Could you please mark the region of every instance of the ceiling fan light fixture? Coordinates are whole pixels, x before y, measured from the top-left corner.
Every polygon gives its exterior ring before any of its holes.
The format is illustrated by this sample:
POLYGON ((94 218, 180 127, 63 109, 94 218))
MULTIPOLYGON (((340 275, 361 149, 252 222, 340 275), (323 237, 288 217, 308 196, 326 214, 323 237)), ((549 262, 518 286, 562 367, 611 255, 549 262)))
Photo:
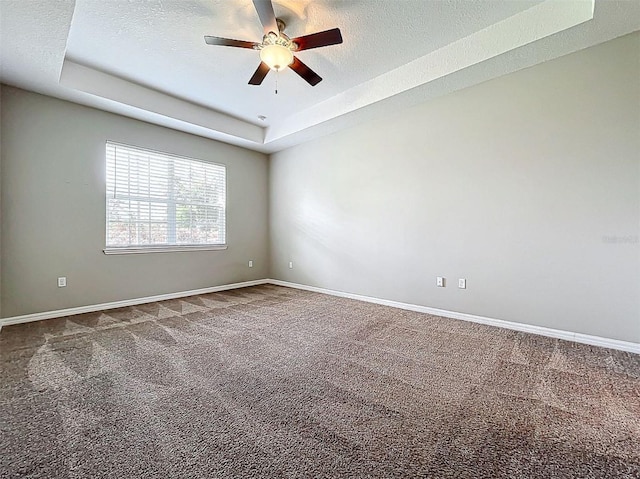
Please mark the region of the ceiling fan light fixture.
POLYGON ((268 65, 271 70, 280 71, 289 66, 293 61, 293 52, 287 47, 277 44, 270 45, 265 45, 260 51, 260 55, 261 61, 268 65))
POLYGON ((284 33, 285 25, 284 21, 275 17, 272 0, 252 0, 263 28, 264 35, 261 43, 205 35, 205 42, 210 45, 227 46, 259 50, 261 61, 248 83, 250 85, 260 85, 271 69, 278 72, 286 68, 290 68, 311 86, 317 85, 323 79, 295 56, 294 52, 339 44, 343 42, 341 33, 338 28, 301 36, 292 39, 284 33))

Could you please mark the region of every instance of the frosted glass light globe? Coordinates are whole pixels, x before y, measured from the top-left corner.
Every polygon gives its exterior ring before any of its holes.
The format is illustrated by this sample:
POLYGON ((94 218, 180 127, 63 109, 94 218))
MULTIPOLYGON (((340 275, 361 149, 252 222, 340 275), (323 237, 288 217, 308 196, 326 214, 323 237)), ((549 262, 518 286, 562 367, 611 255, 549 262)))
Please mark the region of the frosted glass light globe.
POLYGON ((293 54, 291 50, 281 45, 274 44, 276 45, 268 45, 260 50, 260 59, 273 70, 280 71, 289 66, 293 61, 293 54))

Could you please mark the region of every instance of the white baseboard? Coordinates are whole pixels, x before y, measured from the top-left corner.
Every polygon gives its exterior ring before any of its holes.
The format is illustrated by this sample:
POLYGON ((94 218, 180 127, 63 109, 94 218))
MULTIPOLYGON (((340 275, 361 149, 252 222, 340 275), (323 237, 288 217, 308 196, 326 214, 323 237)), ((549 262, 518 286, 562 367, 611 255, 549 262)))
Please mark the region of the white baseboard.
POLYGON ((474 315, 410 304, 333 290, 284 281, 271 279, 267 281, 271 284, 299 289, 368 302, 402 309, 434 315, 448 318, 461 320, 493 326, 550 337, 560 339, 640 354, 640 344, 636 343, 573 332, 514 322, 474 315))
POLYGON ((30 314, 4 318, 0 319, 0 327, 29 322, 80 314, 100 311, 142 304, 197 295, 265 284, 271 281, 267 279, 256 280, 229 284, 193 290, 158 295, 152 296, 98 304, 30 314))
POLYGON ((206 288, 105 303, 30 314, 26 315, 10 317, 0 319, 0 329, 4 326, 99 311, 197 295, 265 284, 270 284, 315 292, 357 300, 423 313, 493 326, 581 343, 640 354, 640 344, 584 334, 515 322, 456 312, 350 293, 272 279, 262 279, 250 281, 223 285, 206 288))

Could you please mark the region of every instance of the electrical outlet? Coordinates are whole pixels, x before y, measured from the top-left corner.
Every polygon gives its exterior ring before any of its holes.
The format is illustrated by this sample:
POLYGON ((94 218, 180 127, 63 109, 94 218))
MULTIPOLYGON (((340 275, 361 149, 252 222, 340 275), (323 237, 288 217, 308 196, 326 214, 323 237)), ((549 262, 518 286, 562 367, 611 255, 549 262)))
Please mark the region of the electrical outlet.
POLYGON ((253 260, 249 260, 248 262, 248 266, 249 268, 253 268, 253 260))
POLYGON ((443 277, 437 277, 437 279, 436 283, 438 287, 445 287, 445 278, 443 277))
POLYGON ((58 277, 57 282, 57 284, 59 288, 66 287, 67 285, 67 278, 65 277, 58 277))
POLYGON ((293 263, 294 262, 290 261, 288 267, 290 268, 288 269, 293 269, 293 263))
POLYGON ((466 279, 462 278, 460 278, 458 282, 458 288, 461 289, 466 289, 466 279))

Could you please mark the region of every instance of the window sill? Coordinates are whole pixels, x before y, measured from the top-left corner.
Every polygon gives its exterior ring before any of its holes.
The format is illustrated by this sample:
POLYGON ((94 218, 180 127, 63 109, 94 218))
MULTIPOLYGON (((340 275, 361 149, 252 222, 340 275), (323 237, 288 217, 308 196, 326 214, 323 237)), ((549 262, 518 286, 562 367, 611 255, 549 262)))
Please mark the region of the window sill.
POLYGON ((177 252, 200 251, 225 250, 228 248, 226 244, 224 245, 176 245, 154 246, 126 247, 122 247, 106 248, 103 250, 104 254, 109 255, 134 254, 157 253, 177 252))

